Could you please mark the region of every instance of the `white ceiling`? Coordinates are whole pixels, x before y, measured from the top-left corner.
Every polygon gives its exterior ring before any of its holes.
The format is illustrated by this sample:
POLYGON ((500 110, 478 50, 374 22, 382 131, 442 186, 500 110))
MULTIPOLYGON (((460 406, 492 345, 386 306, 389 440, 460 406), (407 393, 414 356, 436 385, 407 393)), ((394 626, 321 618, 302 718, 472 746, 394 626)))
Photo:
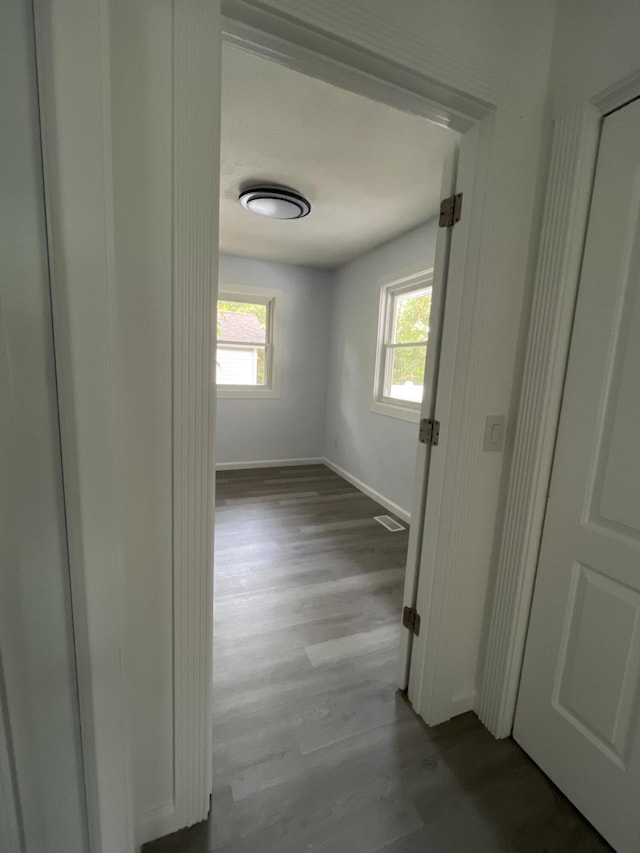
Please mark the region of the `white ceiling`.
POLYGON ((343 264, 434 216, 439 206, 442 160, 458 136, 425 120, 298 73, 226 44, 223 51, 220 242, 222 252, 256 258, 332 268, 343 264), (236 201, 241 187, 254 180, 292 186, 308 198, 312 207, 309 217, 294 221, 273 221, 248 212, 236 201))

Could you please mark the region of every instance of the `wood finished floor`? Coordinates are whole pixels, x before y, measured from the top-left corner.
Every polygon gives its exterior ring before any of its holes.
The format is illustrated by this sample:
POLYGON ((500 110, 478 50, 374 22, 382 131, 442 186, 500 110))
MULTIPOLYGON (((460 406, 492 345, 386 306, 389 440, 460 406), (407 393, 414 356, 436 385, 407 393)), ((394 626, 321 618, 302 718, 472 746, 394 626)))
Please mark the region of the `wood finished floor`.
POLYGON ((221 472, 217 479, 215 592, 213 809, 210 821, 144 847, 145 853, 304 853, 469 853, 489 851, 588 853, 610 849, 512 740, 496 741, 470 713, 431 730, 421 723, 394 685, 407 532, 389 533, 372 518, 387 512, 324 466, 221 472))

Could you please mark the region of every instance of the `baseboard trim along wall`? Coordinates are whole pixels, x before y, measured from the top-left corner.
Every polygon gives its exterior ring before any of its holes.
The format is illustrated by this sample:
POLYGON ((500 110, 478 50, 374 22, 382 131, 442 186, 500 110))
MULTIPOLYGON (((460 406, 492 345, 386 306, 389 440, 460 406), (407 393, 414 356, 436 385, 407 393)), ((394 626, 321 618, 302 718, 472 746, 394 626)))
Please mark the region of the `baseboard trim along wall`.
POLYGON ((410 524, 411 518, 410 512, 398 505, 351 474, 341 467, 325 457, 322 461, 328 467, 354 486, 408 524, 410 524))
POLYGON ((380 504, 409 525, 411 520, 411 513, 390 500, 338 465, 326 458, 316 458, 285 459, 273 460, 261 460, 241 462, 228 462, 216 463, 216 471, 252 469, 259 468, 275 468, 308 465, 325 465, 365 494, 380 504))
POLYGON ((476 692, 473 691, 462 695, 454 696, 452 700, 451 711, 451 717, 453 717, 474 710, 476 706, 476 692))
POLYGON ((175 801, 164 805, 151 808, 144 814, 140 816, 139 824, 136 828, 136 849, 139 851, 142 845, 152 840, 155 840, 175 832, 178 819, 176 813, 175 801))
POLYGON ((216 464, 216 471, 249 469, 258 468, 273 468, 309 465, 321 465, 326 461, 322 458, 302 458, 298 459, 262 460, 242 462, 225 462, 216 464))

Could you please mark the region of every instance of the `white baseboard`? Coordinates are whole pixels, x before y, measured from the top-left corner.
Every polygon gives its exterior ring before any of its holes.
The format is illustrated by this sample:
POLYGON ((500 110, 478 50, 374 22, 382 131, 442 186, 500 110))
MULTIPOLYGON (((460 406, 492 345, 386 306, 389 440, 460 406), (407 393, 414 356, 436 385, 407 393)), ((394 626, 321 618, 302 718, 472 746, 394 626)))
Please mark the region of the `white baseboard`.
POLYGON ((476 692, 474 691, 465 694, 454 696, 452 700, 452 710, 451 717, 471 711, 475 710, 476 704, 476 692))
POLYGON ((410 512, 401 507, 348 472, 326 457, 322 460, 324 464, 338 474, 365 494, 380 504, 392 513, 410 525, 411 520, 411 516, 410 512))
POLYGON ((216 470, 220 471, 229 470, 237 470, 259 468, 272 468, 311 465, 319 465, 324 464, 324 458, 302 458, 300 459, 262 460, 243 462, 228 462, 216 463, 216 470))
POLYGON ((173 802, 165 805, 150 809, 140 818, 136 830, 136 846, 139 851, 141 846, 149 842, 173 833, 182 827, 173 802))

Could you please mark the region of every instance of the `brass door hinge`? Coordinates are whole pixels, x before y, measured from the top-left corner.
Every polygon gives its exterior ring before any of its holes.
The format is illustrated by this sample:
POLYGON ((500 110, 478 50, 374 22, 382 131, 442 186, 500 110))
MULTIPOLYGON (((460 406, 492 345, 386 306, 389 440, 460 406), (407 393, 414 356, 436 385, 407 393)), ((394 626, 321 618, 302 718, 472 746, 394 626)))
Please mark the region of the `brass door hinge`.
POLYGON ((419 441, 424 444, 432 446, 436 446, 439 442, 440 424, 439 420, 429 419, 421 419, 419 433, 419 441))
POLYGON ((405 607, 403 611, 403 626, 409 629, 414 635, 419 636, 420 628, 421 619, 415 608, 405 607))
POLYGON ((442 200, 440 206, 439 227, 449 227, 454 225, 461 220, 461 217, 463 193, 458 193, 442 200))

